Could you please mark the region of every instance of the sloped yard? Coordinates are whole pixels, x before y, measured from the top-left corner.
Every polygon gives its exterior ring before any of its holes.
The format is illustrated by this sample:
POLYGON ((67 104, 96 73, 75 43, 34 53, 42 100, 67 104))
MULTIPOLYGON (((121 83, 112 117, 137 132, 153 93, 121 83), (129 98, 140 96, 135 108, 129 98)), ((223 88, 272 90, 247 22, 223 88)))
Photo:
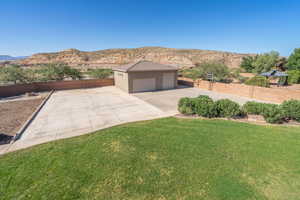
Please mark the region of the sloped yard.
POLYGON ((221 120, 182 119, 172 118, 165 118, 156 120, 133 123, 110 128, 87 135, 53 142, 5 155, 0 157, 0 193, 1 199, 198 199, 231 199, 300 199, 300 129, 291 127, 261 126, 221 120))

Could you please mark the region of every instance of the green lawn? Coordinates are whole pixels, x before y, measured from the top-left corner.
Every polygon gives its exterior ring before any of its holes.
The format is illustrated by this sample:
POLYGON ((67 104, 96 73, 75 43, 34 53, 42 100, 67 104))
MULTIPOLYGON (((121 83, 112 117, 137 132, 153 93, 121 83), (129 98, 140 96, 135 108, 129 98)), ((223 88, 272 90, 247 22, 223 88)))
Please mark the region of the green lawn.
POLYGON ((167 199, 182 200, 198 199, 219 200, 267 199, 290 200, 300 199, 300 129, 292 127, 262 126, 219 120, 182 119, 170 118, 134 123, 119 126, 96 132, 96 133, 74 138, 48 143, 0 157, 0 199, 49 199, 53 200, 64 199, 128 199, 135 200, 152 199, 163 200, 167 199))

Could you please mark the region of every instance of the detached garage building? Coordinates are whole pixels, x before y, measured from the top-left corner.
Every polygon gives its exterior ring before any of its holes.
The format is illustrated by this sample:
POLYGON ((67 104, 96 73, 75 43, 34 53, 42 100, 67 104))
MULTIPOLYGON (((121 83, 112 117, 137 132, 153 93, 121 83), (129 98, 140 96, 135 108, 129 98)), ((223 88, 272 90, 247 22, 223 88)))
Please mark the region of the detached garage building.
POLYGON ((115 86, 129 93, 151 91, 167 89, 172 89, 177 87, 177 68, 172 66, 161 64, 155 63, 148 61, 140 61, 135 63, 122 66, 114 68, 114 74, 115 86))

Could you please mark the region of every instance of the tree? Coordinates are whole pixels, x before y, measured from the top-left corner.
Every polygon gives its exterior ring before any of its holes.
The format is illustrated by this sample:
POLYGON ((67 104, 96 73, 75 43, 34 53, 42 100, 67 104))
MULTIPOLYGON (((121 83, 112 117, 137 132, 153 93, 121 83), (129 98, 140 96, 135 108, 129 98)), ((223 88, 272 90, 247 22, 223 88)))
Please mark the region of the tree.
POLYGON ((254 60, 252 64, 254 67, 253 71, 251 72, 260 73, 270 71, 271 69, 275 67, 277 62, 278 62, 279 58, 279 53, 275 51, 271 51, 271 52, 258 55, 256 59, 254 60))
POLYGON ((297 49, 294 49, 293 53, 289 56, 287 66, 288 64, 288 69, 291 70, 300 70, 300 48, 295 48, 297 49))
POLYGON ((63 68, 63 72, 65 77, 69 77, 73 79, 72 80, 80 79, 82 78, 81 73, 80 71, 74 68, 72 68, 68 66, 64 66, 63 68))
POLYGON ((10 66, 3 67, 0 72, 0 81, 6 83, 13 82, 15 85, 18 82, 24 83, 26 79, 25 80, 24 71, 20 66, 16 65, 8 65, 10 66))
POLYGON ((189 69, 183 69, 179 71, 181 72, 179 72, 183 77, 190 78, 194 80, 199 79, 197 78, 201 78, 202 73, 200 69, 196 67, 195 68, 189 69))
POLYGON ((36 75, 38 75, 35 69, 25 69, 23 70, 24 82, 28 83, 32 83, 33 82, 38 81, 38 76, 36 75))
POLYGON ((69 66, 65 64, 61 63, 50 63, 52 64, 47 64, 40 67, 42 68, 37 71, 40 75, 40 79, 43 81, 56 80, 63 80, 66 78, 70 77, 73 79, 80 79, 81 77, 81 72, 76 69, 72 68, 69 66))
POLYGON ((276 64, 276 68, 281 71, 285 71, 287 69, 286 66, 288 61, 287 61, 286 57, 282 57, 278 59, 276 64))
POLYGON ((194 80, 201 78, 202 79, 206 80, 208 79, 207 75, 209 74, 207 73, 212 73, 215 81, 226 82, 228 82, 231 77, 229 69, 227 66, 221 63, 212 62, 210 63, 198 63, 194 68, 190 69, 184 69, 180 71, 180 72, 183 77, 190 78, 194 80))
POLYGON ((199 73, 201 78, 205 80, 207 80, 208 77, 207 76, 208 73, 212 73, 215 81, 223 82, 227 82, 229 80, 230 76, 230 72, 228 66, 224 65, 226 64, 211 62, 213 63, 208 63, 196 64, 196 67, 199 68, 199 73))
POLYGON ((112 70, 110 69, 88 69, 88 74, 92 77, 98 79, 102 79, 110 77, 112 74, 112 70))
POLYGON ((245 71, 250 73, 253 72, 253 71, 255 67, 253 65, 254 62, 257 58, 257 56, 247 56, 242 58, 242 63, 241 61, 240 67, 244 69, 245 71))

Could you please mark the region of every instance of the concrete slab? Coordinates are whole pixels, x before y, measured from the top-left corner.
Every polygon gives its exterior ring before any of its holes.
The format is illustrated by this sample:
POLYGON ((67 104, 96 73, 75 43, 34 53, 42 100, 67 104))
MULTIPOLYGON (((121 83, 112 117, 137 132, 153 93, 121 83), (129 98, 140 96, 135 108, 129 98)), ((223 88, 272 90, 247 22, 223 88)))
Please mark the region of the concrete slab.
MULTIPOLYGON (((171 115, 178 114, 177 107, 179 99, 183 97, 196 97, 200 95, 207 95, 211 97, 212 99, 216 100, 228 98, 242 105, 248 101, 254 101, 263 102, 265 101, 261 101, 244 97, 237 96, 223 93, 219 93, 211 91, 199 89, 199 88, 180 86, 178 89, 157 91, 152 92, 134 93, 133 95, 143 100, 156 107, 165 112, 165 114, 171 115)), ((270 102, 265 102, 268 103, 272 103, 270 102)))
POLYGON ((182 87, 178 89, 151 92, 137 93, 130 95, 113 86, 99 88, 72 90, 58 91, 54 93, 37 116, 30 125, 19 140, 10 145, 0 148, 0 155, 8 152, 59 139, 77 136, 123 123, 143 120, 147 120, 174 115, 178 113, 177 106, 179 99, 183 97, 196 97, 200 95, 207 95, 215 100, 227 98, 242 104, 248 101, 256 101, 258 100, 231 95, 213 92, 196 88, 192 88, 182 87))
POLYGON ((37 144, 43 143, 54 140, 71 137, 88 133, 101 129, 128 122, 153 119, 168 116, 158 108, 134 96, 128 94, 113 86, 89 89, 69 90, 55 92, 44 106, 37 116, 25 131, 20 139, 8 147, 10 148, 1 149, 0 154, 6 152, 28 147, 37 144))

